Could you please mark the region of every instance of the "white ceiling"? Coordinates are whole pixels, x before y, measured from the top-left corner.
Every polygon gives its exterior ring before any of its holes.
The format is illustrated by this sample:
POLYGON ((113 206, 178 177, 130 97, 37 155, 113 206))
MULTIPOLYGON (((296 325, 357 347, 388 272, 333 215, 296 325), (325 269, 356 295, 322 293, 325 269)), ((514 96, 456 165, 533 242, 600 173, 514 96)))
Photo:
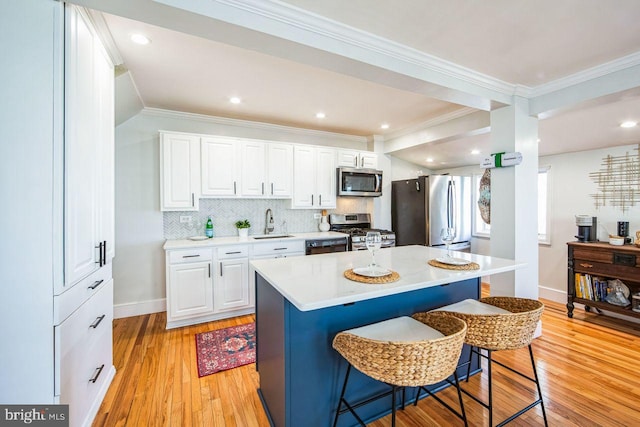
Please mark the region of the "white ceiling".
MULTIPOLYGON (((262 53, 260 46, 246 49, 105 13, 106 22, 124 61, 124 66, 129 69, 145 106, 280 124, 364 136, 376 134, 391 137, 417 125, 460 110, 461 106, 372 82, 322 68, 262 53), (127 37, 133 32, 144 32, 153 42, 145 47, 132 44, 127 37), (243 98, 241 105, 230 105, 228 98, 235 95, 243 98), (322 120, 314 118, 319 110, 328 116, 322 120), (389 123, 389 130, 380 130, 381 123, 389 123)), ((640 0, 493 0, 489 2, 462 0, 349 0, 286 0, 288 4, 395 42, 511 84, 536 87, 618 58, 640 51, 640 0)), ((617 126, 623 120, 640 118, 640 95, 630 93, 620 101, 585 106, 540 121, 540 155, 577 151, 640 142, 640 127, 624 131, 617 126)), ((452 138, 397 152, 397 156, 432 169, 479 163, 481 157, 468 154, 473 147, 489 154, 489 136, 485 134, 471 137, 452 138), (433 157, 435 162, 427 163, 426 157, 433 157)), ((147 0, 134 0, 138 3, 151 3, 147 0)))

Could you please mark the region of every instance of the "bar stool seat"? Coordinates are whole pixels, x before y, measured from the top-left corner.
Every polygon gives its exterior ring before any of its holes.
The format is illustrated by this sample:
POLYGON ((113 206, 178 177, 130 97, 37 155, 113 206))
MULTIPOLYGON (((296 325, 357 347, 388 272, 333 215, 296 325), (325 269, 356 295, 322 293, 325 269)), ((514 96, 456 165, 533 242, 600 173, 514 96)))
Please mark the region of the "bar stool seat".
MULTIPOLYGON (((402 409, 404 409, 404 387, 413 387, 430 385, 443 381, 453 374, 457 366, 461 352, 466 329, 464 321, 452 318, 441 313, 420 313, 410 317, 404 316, 340 332, 333 339, 333 348, 349 362, 333 426, 336 426, 340 415, 350 412, 363 427, 365 425, 354 409, 388 395, 392 395, 392 425, 395 426, 396 406, 396 394, 399 389, 403 390, 402 409), (352 366, 367 376, 391 386, 391 390, 352 405, 344 398, 352 366)), ((466 422, 466 416, 461 406, 461 414, 455 413, 466 422)), ((459 390, 457 375, 455 383, 459 390)), ((461 395, 459 391, 460 402, 462 406, 461 395)))
POLYGON ((511 421, 540 403, 545 426, 548 426, 542 395, 531 344, 536 329, 544 308, 543 304, 536 300, 512 297, 488 297, 477 300, 466 300, 439 308, 433 311, 461 319, 467 323, 468 330, 465 339, 465 343, 471 346, 470 360, 463 365, 467 365, 467 382, 469 379, 472 357, 476 354, 488 360, 488 404, 462 388, 462 392, 468 395, 489 410, 489 425, 493 427, 493 400, 492 377, 492 364, 495 363, 535 383, 539 398, 497 425, 501 426, 511 421), (517 371, 512 368, 492 359, 492 352, 503 350, 515 350, 528 346, 533 372, 533 378, 517 371), (483 355, 482 350, 488 353, 483 355))

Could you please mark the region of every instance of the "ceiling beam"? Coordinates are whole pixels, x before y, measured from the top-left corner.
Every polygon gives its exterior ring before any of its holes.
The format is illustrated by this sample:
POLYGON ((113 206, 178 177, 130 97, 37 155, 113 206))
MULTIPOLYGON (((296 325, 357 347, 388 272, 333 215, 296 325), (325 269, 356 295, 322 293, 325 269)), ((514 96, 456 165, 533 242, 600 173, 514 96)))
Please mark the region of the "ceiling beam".
POLYGON ((385 154, 391 154, 398 151, 418 146, 432 144, 442 141, 463 137, 476 135, 490 131, 490 113, 483 111, 477 111, 436 124, 431 124, 425 123, 422 129, 414 129, 408 134, 385 140, 384 149, 385 154))
POLYGON ((516 90, 515 86, 397 43, 282 3, 257 0, 109 0, 70 0, 77 4, 193 35, 340 73, 384 85, 421 94, 433 98, 487 111, 500 106, 509 105, 516 90))

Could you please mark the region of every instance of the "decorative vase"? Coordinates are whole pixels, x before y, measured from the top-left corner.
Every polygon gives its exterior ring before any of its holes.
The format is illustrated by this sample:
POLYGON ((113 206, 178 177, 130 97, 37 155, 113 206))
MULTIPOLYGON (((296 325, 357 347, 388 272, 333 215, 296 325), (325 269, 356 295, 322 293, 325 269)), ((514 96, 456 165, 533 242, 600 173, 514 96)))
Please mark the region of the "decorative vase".
POLYGON ((329 231, 330 227, 330 225, 327 221, 327 217, 326 216, 322 216, 321 221, 319 224, 319 230, 323 232, 325 232, 329 231))
POLYGON ((238 230, 239 236, 240 238, 244 238, 244 239, 248 238, 248 236, 249 228, 239 228, 238 230))

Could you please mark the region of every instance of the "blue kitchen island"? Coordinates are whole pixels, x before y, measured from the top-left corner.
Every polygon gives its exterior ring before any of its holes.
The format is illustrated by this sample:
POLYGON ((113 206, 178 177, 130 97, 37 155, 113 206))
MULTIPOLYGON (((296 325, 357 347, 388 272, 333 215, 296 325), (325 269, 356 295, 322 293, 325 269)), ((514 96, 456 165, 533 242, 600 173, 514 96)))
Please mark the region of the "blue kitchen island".
MULTIPOLYGON (((444 256, 444 250, 420 246, 405 246, 382 250, 376 257, 377 263, 400 274, 400 280, 386 284, 365 284, 352 281, 344 277, 344 270, 368 265, 370 257, 367 251, 337 253, 299 257, 251 261, 256 277, 256 319, 257 346, 256 365, 260 378, 259 395, 271 424, 278 427, 319 426, 330 426, 333 421, 347 364, 331 345, 334 336, 341 331, 395 317, 432 309, 469 298, 480 298, 480 277, 510 271, 525 265, 516 261, 456 252, 457 256, 480 264, 480 270, 459 271, 440 269, 427 264, 428 260, 444 256)), ((346 396, 348 400, 355 402, 390 388, 353 370, 346 396)), ((358 409, 358 414, 367 423, 390 413, 390 398, 384 398, 358 409)), ((358 425, 355 419, 349 414, 340 417, 339 426, 358 425)), ((415 390, 407 389, 407 401, 415 399, 415 390)), ((468 355, 466 348, 462 356, 468 355)))

